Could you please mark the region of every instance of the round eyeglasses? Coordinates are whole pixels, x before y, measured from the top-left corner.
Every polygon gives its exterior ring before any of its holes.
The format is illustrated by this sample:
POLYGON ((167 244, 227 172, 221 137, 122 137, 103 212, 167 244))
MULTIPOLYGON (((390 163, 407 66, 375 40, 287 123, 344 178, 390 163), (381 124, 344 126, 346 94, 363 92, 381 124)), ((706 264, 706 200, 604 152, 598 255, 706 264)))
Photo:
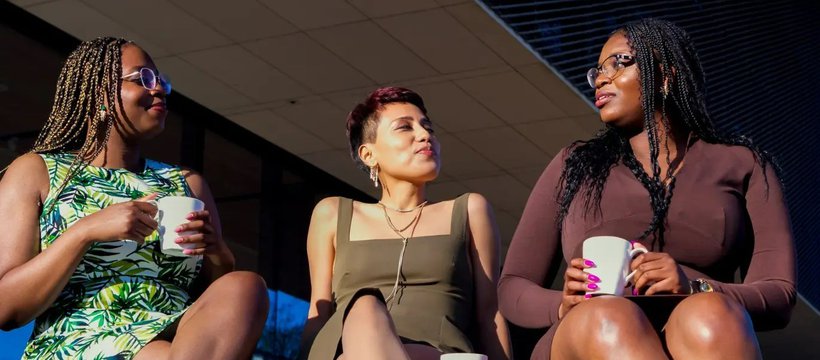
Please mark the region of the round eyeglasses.
POLYGON ((156 73, 151 69, 146 67, 139 68, 139 70, 121 77, 124 80, 135 82, 135 83, 139 82, 146 90, 155 90, 158 83, 165 94, 167 95, 171 93, 172 89, 171 83, 164 74, 156 73))
POLYGON ((627 54, 613 54, 605 59, 599 66, 592 68, 587 71, 587 77, 588 83, 594 90, 596 87, 596 81, 599 75, 603 75, 611 80, 620 75, 624 68, 634 63, 635 61, 635 57, 627 54))

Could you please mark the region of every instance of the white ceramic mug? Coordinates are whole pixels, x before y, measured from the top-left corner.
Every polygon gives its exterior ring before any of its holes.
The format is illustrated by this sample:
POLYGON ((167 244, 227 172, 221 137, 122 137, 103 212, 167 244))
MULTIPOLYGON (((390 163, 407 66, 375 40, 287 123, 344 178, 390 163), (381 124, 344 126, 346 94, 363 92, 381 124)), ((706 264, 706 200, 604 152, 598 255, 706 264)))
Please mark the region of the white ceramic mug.
POLYGON ((649 252, 644 248, 632 248, 630 242, 623 238, 612 236, 595 236, 585 240, 583 244, 583 258, 594 262, 595 266, 590 268, 586 268, 585 271, 598 277, 601 281, 597 283, 598 289, 586 291, 587 294, 609 294, 621 296, 627 283, 631 282, 636 271, 630 272, 630 264, 634 257, 639 254, 649 252))
POLYGON ((451 353, 447 354, 443 354, 440 356, 440 360, 488 360, 488 357, 486 355, 475 353, 451 353))
POLYGON ((183 253, 183 249, 195 247, 191 244, 179 245, 174 240, 180 236, 197 234, 195 231, 186 231, 178 233, 174 230, 179 226, 188 222, 187 215, 192 212, 204 210, 204 203, 200 200, 195 198, 183 196, 169 196, 150 201, 157 206, 158 210, 155 219, 159 224, 157 229, 160 237, 162 252, 167 255, 176 256, 188 256, 183 253))

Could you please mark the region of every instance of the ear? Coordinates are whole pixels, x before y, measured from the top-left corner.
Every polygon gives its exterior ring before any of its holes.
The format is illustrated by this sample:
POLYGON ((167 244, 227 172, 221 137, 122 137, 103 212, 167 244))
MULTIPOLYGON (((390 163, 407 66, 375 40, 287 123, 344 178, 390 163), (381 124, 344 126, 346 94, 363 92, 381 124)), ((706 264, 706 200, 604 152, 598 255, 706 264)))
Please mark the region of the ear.
POLYGON ((361 144, 358 149, 358 155, 359 157, 365 165, 372 168, 372 167, 377 165, 377 161, 376 161, 374 152, 371 144, 361 144))

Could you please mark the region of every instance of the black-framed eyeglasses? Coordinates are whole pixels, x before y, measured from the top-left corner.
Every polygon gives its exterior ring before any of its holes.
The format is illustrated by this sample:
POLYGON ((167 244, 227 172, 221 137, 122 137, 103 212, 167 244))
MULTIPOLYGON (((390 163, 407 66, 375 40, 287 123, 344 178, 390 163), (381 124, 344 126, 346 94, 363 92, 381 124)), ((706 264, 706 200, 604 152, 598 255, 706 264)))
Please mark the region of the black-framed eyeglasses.
POLYGON ((124 80, 140 83, 146 90, 155 90, 158 83, 165 94, 167 95, 171 93, 172 89, 171 83, 165 75, 160 73, 155 73, 151 68, 143 67, 138 70, 120 77, 124 80))
POLYGON ((604 59, 602 63, 596 67, 592 68, 587 71, 587 79, 589 84, 593 89, 597 86, 595 84, 599 75, 603 75, 611 80, 619 76, 625 67, 635 63, 635 57, 628 54, 614 54, 604 59))

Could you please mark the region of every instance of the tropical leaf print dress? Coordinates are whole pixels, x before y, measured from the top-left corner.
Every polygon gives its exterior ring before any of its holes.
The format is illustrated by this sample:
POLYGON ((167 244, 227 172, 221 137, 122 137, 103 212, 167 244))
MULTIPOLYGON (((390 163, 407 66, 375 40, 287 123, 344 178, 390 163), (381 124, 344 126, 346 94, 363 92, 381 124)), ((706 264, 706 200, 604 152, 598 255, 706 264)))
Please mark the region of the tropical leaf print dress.
MULTIPOLYGON (((201 257, 174 257, 161 254, 159 236, 155 231, 141 246, 131 241, 98 242, 90 247, 55 302, 36 319, 34 331, 22 359, 130 359, 144 346, 183 314, 191 303, 187 290, 201 268, 201 257)), ((78 172, 55 199, 55 193, 65 178, 74 156, 70 154, 42 154, 49 173, 49 194, 44 204, 40 219, 41 251, 45 251, 64 231, 78 220, 113 204, 132 200, 156 192, 162 196, 191 194, 180 168, 147 159, 142 173, 134 173, 124 169, 111 169, 89 166, 78 172)))

